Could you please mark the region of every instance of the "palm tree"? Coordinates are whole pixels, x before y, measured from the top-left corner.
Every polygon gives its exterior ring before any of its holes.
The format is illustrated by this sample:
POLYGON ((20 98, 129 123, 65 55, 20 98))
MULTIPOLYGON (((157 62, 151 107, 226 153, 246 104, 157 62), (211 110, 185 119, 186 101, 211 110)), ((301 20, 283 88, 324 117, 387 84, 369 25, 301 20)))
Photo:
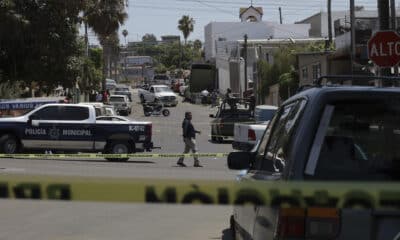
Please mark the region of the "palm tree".
POLYGON ((111 52, 112 48, 112 43, 115 39, 115 35, 118 31, 119 27, 123 24, 127 17, 127 13, 125 11, 126 4, 125 0, 88 0, 88 9, 86 13, 87 19, 88 24, 98 36, 100 43, 103 47, 103 59, 104 63, 103 68, 103 82, 102 86, 103 90, 106 88, 105 83, 105 79, 107 75, 107 69, 109 65, 111 52))
POLYGON ((181 19, 178 22, 178 28, 183 34, 185 41, 185 46, 187 43, 187 39, 191 32, 193 32, 194 28, 195 20, 188 15, 183 15, 181 19))
POLYGON ((126 40, 127 34, 128 36, 128 32, 125 28, 122 32, 123 37, 124 35, 125 41, 125 46, 127 44, 126 40))

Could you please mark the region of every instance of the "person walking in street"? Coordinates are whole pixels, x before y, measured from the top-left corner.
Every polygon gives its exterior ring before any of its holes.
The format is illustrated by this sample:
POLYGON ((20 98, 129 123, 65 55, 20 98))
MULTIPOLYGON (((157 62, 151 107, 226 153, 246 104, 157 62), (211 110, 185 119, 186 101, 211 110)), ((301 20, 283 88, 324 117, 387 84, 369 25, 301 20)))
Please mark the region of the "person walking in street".
MULTIPOLYGON (((198 150, 197 149, 195 138, 196 133, 201 134, 201 132, 194 129, 194 127, 192 123, 191 124, 192 117, 192 113, 190 112, 186 112, 185 115, 185 119, 184 119, 182 124, 183 134, 183 138, 185 146, 184 153, 185 154, 189 153, 191 149, 193 154, 196 154, 198 150)), ((181 166, 182 167, 187 167, 184 163, 184 157, 180 157, 177 163, 177 165, 181 166)), ((196 155, 194 155, 194 167, 202 167, 196 155)))

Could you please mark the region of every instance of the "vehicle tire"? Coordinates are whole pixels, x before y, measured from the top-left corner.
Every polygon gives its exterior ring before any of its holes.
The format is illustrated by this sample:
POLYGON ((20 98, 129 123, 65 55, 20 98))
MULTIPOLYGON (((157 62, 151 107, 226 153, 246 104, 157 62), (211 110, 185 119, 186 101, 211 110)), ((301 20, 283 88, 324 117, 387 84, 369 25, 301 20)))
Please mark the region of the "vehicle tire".
MULTIPOLYGON (((108 144, 108 146, 106 150, 106 153, 111 154, 128 154, 132 152, 131 146, 129 145, 128 141, 112 141, 112 142, 108 144)), ((124 162, 128 161, 129 158, 106 158, 106 160, 114 162, 124 162)))
POLYGON ((0 137, 0 152, 6 154, 15 154, 19 152, 20 144, 18 140, 14 135, 10 134, 5 134, 0 137))
POLYGON ((163 109, 162 112, 163 116, 167 117, 168 116, 170 115, 170 111, 167 109, 163 109))

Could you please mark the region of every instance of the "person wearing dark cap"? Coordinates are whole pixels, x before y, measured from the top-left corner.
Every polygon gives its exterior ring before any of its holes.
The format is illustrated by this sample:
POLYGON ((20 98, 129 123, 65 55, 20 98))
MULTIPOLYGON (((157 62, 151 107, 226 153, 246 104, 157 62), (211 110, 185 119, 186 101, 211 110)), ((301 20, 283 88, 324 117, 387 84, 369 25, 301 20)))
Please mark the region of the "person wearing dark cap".
MULTIPOLYGON (((192 113, 190 112, 186 112, 185 115, 185 119, 184 119, 182 124, 183 134, 183 138, 185 145, 184 154, 188 154, 192 149, 192 153, 195 154, 198 152, 195 139, 196 133, 201 134, 201 132, 195 129, 192 123, 191 124, 192 117, 192 113)), ((202 167, 196 155, 194 155, 194 163, 194 167, 202 167)), ((177 163, 177 165, 184 167, 187 167, 184 163, 184 157, 180 157, 177 163)))

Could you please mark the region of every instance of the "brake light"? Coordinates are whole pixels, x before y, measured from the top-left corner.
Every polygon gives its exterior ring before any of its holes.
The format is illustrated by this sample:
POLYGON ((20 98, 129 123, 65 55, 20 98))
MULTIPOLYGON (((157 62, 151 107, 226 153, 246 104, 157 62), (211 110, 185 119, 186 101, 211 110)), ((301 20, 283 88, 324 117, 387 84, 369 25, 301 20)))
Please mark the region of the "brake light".
POLYGON ((334 208, 310 208, 307 210, 306 231, 306 238, 318 238, 331 239, 336 237, 339 232, 340 218, 339 214, 339 210, 334 208))
POLYGON ((340 214, 338 209, 332 208, 310 208, 306 209, 300 208, 284 208, 279 210, 278 226, 276 236, 277 234, 278 239, 283 238, 319 239, 333 239, 338 235, 340 223, 340 214))
POLYGON ((279 210, 278 227, 277 232, 278 238, 286 238, 291 237, 296 238, 302 237, 302 239, 305 235, 305 210, 301 208, 284 208, 279 210))
POLYGON ((152 132, 152 124, 148 124, 146 127, 146 134, 151 140, 152 132))
POLYGON ((253 129, 249 129, 248 132, 248 140, 251 141, 256 141, 256 135, 254 130, 253 129))

